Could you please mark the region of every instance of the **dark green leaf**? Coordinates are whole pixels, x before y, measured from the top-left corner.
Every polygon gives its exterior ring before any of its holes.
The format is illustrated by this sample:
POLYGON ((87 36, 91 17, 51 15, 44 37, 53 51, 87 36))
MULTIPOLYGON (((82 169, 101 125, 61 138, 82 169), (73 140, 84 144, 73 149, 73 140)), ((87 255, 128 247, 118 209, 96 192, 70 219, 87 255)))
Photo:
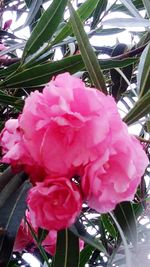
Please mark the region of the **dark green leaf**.
POLYGON ((11 180, 14 175, 14 173, 12 171, 11 167, 8 167, 0 176, 0 192, 4 187, 4 185, 5 187, 7 183, 11 180))
POLYGON ((49 231, 41 228, 38 228, 38 243, 41 244, 44 239, 45 241, 46 236, 48 235, 49 231))
POLYGON ((62 19, 66 4, 67 4, 67 0, 54 0, 48 9, 45 11, 40 20, 34 29, 31 35, 26 44, 24 51, 22 61, 23 59, 23 63, 27 57, 28 56, 36 52, 45 42, 50 40, 57 28, 61 20, 62 19))
POLYGON ((83 240, 84 240, 84 242, 90 245, 94 248, 100 250, 98 251, 104 252, 107 256, 107 252, 105 248, 100 240, 95 238, 87 232, 83 224, 78 221, 76 221, 76 223, 69 228, 73 233, 83 240))
POLYGON ((100 61, 100 65, 103 70, 115 68, 118 68, 116 67, 121 68, 126 67, 132 64, 137 62, 138 59, 136 58, 128 58, 120 60, 112 59, 102 60, 100 61))
POLYGON ((20 63, 18 62, 16 63, 15 63, 11 65, 5 69, 5 68, 0 69, 0 77, 1 79, 7 77, 13 73, 15 71, 17 71, 15 70, 19 67, 20 63))
MULTIPOLYGON (((49 81, 54 75, 68 71, 72 74, 85 68, 84 65, 81 55, 74 55, 76 56, 71 56, 55 62, 42 64, 43 65, 38 65, 28 69, 18 72, 18 69, 14 74, 9 77, 9 76, 0 84, 0 88, 8 87, 11 88, 27 87, 43 85, 49 81)), ((109 69, 117 67, 124 67, 129 65, 137 61, 137 59, 135 58, 126 58, 128 59, 120 60, 113 60, 109 59, 100 61, 100 65, 102 69, 109 69)))
POLYGON ((148 44, 141 55, 140 60, 139 66, 138 67, 137 84, 137 89, 141 98, 150 88, 150 44, 148 44))
MULTIPOLYGON (((86 1, 81 5, 77 11, 78 14, 81 20, 84 21, 89 17, 95 8, 97 4, 100 1, 98 0, 88 0, 86 1)), ((70 19, 69 21, 56 36, 52 42, 52 46, 53 45, 58 43, 67 37, 72 34, 72 29, 70 19)))
POLYGON ((1 83, 0 87, 5 87, 5 86, 13 88, 22 87, 29 87, 34 86, 43 85, 49 81, 53 76, 59 73, 64 73, 62 72, 69 71, 70 73, 74 73, 84 68, 84 65, 80 55, 76 56, 68 57, 62 60, 56 61, 51 63, 47 63, 42 65, 38 65, 34 67, 25 70, 19 73, 17 73, 12 76, 1 83))
POLYGON ((0 236, 0 266, 2 267, 6 267, 12 252, 13 247, 16 235, 23 216, 26 208, 26 196, 30 186, 29 182, 25 181, 23 184, 18 190, 11 195, 0 210, 0 228, 1 226, 4 231, 0 236))
POLYGON ((107 2, 109 1, 105 0, 99 0, 99 3, 98 3, 93 15, 93 20, 91 26, 92 29, 94 29, 97 25, 99 22, 100 17, 102 13, 103 12, 104 12, 107 6, 107 2))
POLYGON ((114 214, 120 226, 123 231, 125 236, 127 237, 128 241, 132 242, 133 245, 136 245, 137 243, 137 227, 136 220, 133 208, 131 203, 129 202, 124 202, 118 205, 117 206, 114 211, 114 214))
POLYGON ((24 101, 19 98, 11 96, 10 96, 6 94, 1 91, 0 92, 0 103, 13 106, 14 107, 19 110, 21 110, 23 106, 24 101))
POLYGON ((79 267, 85 267, 85 265, 88 261, 89 260, 94 249, 92 246, 88 245, 86 245, 84 249, 80 252, 80 260, 79 267))
POLYGON ((115 226, 114 226, 110 217, 108 214, 102 214, 100 218, 103 224, 106 231, 114 238, 118 237, 117 236, 117 234, 115 226))
POLYGON ((70 2, 68 4, 71 16, 71 21, 74 33, 77 39, 80 51, 86 68, 90 76, 92 81, 96 88, 102 90, 106 95, 107 93, 107 89, 106 87, 104 78, 97 58, 91 45, 89 41, 89 39, 84 29, 81 21, 78 15, 73 8, 70 2))
POLYGON ((53 267, 78 267, 79 265, 79 238, 73 234, 70 230, 66 229, 65 230, 59 231, 58 232, 57 242, 55 258, 54 259, 53 267))
MULTIPOLYGON (((112 94, 116 101, 118 101, 121 97, 123 93, 127 90, 128 86, 127 82, 124 79, 120 73, 118 73, 118 71, 114 69, 110 70, 111 77, 113 84, 111 90, 112 94)), ((113 57, 117 56, 126 52, 127 50, 127 46, 125 44, 121 44, 121 43, 117 45, 116 46, 113 51, 112 54, 113 57)), ((133 65, 130 65, 126 67, 121 69, 126 78, 130 81, 132 75, 133 65)))
POLYGON ((123 120, 129 125, 137 121, 146 115, 150 113, 150 89, 146 94, 137 101, 134 106, 124 118, 123 120))
POLYGON ((17 174, 12 177, 9 176, 9 174, 7 175, 11 178, 10 179, 6 184, 7 177, 6 179, 2 185, 2 189, 0 193, 0 208, 1 208, 10 196, 13 193, 18 189, 25 180, 28 177, 23 173, 19 173, 21 174, 17 174))

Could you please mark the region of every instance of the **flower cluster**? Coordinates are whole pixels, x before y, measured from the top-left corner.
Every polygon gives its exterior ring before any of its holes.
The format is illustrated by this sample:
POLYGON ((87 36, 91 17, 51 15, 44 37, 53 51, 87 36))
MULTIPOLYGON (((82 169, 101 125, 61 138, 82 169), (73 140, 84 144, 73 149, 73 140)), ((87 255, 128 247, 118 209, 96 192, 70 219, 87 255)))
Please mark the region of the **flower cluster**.
POLYGON ((132 200, 148 162, 147 157, 142 147, 137 139, 129 134, 127 127, 121 119, 117 109, 117 105, 112 97, 106 95, 94 88, 86 87, 81 80, 72 76, 68 73, 58 75, 54 80, 53 78, 41 92, 37 91, 31 93, 26 99, 24 108, 22 113, 18 119, 11 119, 7 121, 4 129, 1 134, 1 144, 3 151, 3 162, 11 164, 15 170, 22 169, 29 174, 33 187, 29 193, 27 201, 33 227, 41 227, 48 230, 59 230, 69 226, 74 223, 81 211, 83 202, 87 203, 89 207, 99 212, 104 213, 110 211, 115 208, 116 204, 126 200, 132 200))

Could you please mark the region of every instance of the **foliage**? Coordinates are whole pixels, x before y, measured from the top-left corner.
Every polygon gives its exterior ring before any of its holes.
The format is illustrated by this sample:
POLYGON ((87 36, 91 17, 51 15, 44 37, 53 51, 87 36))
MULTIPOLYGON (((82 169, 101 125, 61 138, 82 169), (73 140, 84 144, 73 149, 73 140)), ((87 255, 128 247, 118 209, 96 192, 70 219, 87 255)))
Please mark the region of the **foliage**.
MULTIPOLYGON (((0 32, 0 41, 8 48, 0 52, 0 122, 1 130, 8 118, 16 118, 23 108, 24 100, 28 93, 35 90, 42 90, 43 86, 55 75, 67 71, 77 75, 86 82, 86 84, 113 95, 118 105, 126 114, 123 119, 129 125, 140 125, 140 132, 136 134, 143 144, 149 158, 150 156, 149 142, 150 116, 150 47, 149 43, 150 37, 149 31, 150 23, 150 9, 148 1, 144 0, 123 1, 107 1, 97 0, 75 1, 45 0, 41 1, 27 0, 18 1, 10 0, 2 0, 0 4, 1 18, 9 9, 19 19, 22 14, 27 14, 25 22, 13 31, 4 27, 4 20, 0 32), (130 32, 132 39, 130 47, 116 39, 116 44, 111 46, 103 46, 99 45, 103 36, 111 37, 126 30, 130 32), (27 25, 31 31, 28 40, 18 37, 17 30, 24 30, 27 25), (116 12, 122 12, 129 16, 125 19, 117 18, 109 19, 112 14, 116 17, 116 12), (89 39, 98 36, 98 44, 91 46, 89 39), (57 50, 61 53, 61 59, 57 59, 57 50), (71 1, 78 8, 76 13, 73 7, 71 1), (71 17, 67 18, 68 10, 70 10, 71 17), (86 33, 83 26, 88 27, 88 33, 86 33), (137 27, 144 27, 142 33, 137 27), (18 48, 21 52, 21 56, 18 56, 18 48), (136 27, 132 28, 133 22, 136 27), (45 9, 45 4, 49 7, 45 9)), ((111 214, 99 214, 85 207, 78 221, 70 229, 60 232, 58 236, 56 254, 51 263, 48 263, 48 256, 42 249, 40 243, 36 254, 42 263, 46 262, 50 267, 84 267, 87 262, 91 266, 111 266, 112 263, 121 266, 126 262, 123 249, 121 233, 111 214), (78 256, 77 236, 85 241, 85 247, 78 256), (62 244, 65 244, 62 251, 62 244)), ((18 227, 24 214, 26 193, 29 187, 26 176, 22 174, 14 175, 12 171, 1 163, 0 192, 0 266, 19 266, 12 257, 8 264, 18 227)), ((145 236, 145 228, 140 223, 141 218, 146 212, 149 206, 147 199, 148 197, 150 170, 148 168, 137 191, 134 201, 118 205, 113 213, 126 238, 125 249, 133 251, 135 246, 142 248, 142 238, 150 241, 150 236, 145 236)), ((21 257, 17 253, 17 258, 21 257)))

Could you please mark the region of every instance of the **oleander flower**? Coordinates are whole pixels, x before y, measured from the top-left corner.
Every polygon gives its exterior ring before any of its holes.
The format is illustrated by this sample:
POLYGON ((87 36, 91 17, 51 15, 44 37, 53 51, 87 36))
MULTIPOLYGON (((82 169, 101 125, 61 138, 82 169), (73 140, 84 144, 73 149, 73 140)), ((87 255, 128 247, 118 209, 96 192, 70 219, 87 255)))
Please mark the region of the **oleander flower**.
POLYGON ((42 179, 45 174, 45 173, 42 167, 38 166, 31 156, 23 140, 23 135, 22 131, 19 126, 18 119, 10 119, 5 123, 5 127, 2 131, 0 137, 0 146, 1 144, 3 155, 4 153, 2 160, 0 161, 11 165, 14 171, 17 172, 23 170, 30 174, 31 181, 34 183, 34 180, 39 181, 37 180, 42 180, 42 179))
POLYGON ((44 182, 38 183, 29 191, 27 202, 31 217, 31 222, 34 227, 40 227, 44 229, 51 230, 58 230, 66 228, 75 222, 77 217, 80 213, 82 206, 82 198, 79 187, 73 182, 66 178, 61 178, 53 179, 50 177, 46 177, 44 182))
MULTIPOLYGON (((0 52, 6 50, 7 48, 4 44, 0 44, 0 52)), ((5 59, 9 56, 6 55, 2 55, 4 56, 0 56, 0 59, 5 59)))
POLYGON ((81 80, 72 76, 68 73, 64 73, 59 75, 47 84, 42 93, 36 91, 31 93, 29 97, 26 100, 22 115, 19 118, 19 125, 23 132, 23 140, 31 155, 34 160, 38 165, 42 165, 48 175, 55 177, 59 176, 72 177, 75 175, 83 176, 84 168, 89 162, 96 160, 99 156, 103 154, 111 139, 110 132, 110 121, 112 116, 116 123, 121 121, 116 105, 112 97, 106 96, 98 90, 86 87, 81 80))
MULTIPOLYGON (((29 247, 33 247, 34 245, 34 240, 32 236, 27 223, 24 218, 23 218, 19 227, 19 228, 15 241, 13 249, 13 251, 21 252, 29 247)), ((30 215, 28 211, 26 211, 26 219, 30 224, 30 215)))
POLYGON ((124 130, 120 136, 121 138, 116 139, 112 140, 112 144, 106 151, 103 156, 90 164, 86 168, 84 176, 82 180, 82 191, 85 199, 90 207, 94 209, 99 212, 104 213, 108 212, 114 209, 117 204, 123 201, 129 201, 133 200, 135 194, 138 186, 141 180, 141 178, 148 164, 148 159, 145 152, 139 142, 136 138, 128 134, 127 129, 124 124, 124 130))
POLYGON ((57 231, 55 230, 50 230, 48 234, 44 240, 43 239, 42 245, 46 251, 48 253, 53 256, 55 253, 56 249, 57 235, 57 231))

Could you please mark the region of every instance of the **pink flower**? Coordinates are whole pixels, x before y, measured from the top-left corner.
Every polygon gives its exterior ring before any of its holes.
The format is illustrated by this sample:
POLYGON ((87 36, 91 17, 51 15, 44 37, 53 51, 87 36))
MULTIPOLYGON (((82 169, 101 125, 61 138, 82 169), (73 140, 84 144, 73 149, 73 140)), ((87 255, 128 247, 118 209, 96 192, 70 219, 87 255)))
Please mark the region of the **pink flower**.
POLYGON ((3 157, 3 162, 12 164, 13 166, 16 162, 18 163, 22 157, 24 157, 26 153, 26 150, 22 141, 22 138, 17 119, 10 119, 5 123, 5 127, 3 130, 1 134, 1 139, 0 139, 3 152, 5 154, 3 157))
POLYGON ((82 180, 82 189, 85 199, 90 207, 94 209, 99 212, 104 213, 108 212, 114 209, 117 204, 123 201, 133 200, 137 188, 141 180, 141 178, 148 164, 148 159, 142 147, 138 141, 133 136, 129 136, 129 135, 125 126, 120 135, 120 140, 118 134, 118 140, 114 135, 114 141, 112 138, 112 144, 104 153, 103 157, 99 158, 94 162, 88 165, 87 165, 84 176, 82 180))
POLYGON ((23 112, 19 119, 19 125, 23 132, 23 140, 31 155, 34 160, 38 165, 42 165, 48 175, 55 177, 59 176, 72 177, 75 175, 82 175, 84 171, 84 167, 90 162, 97 159, 105 150, 110 141, 110 120, 112 116, 116 122, 121 120, 115 103, 112 97, 106 96, 98 90, 86 87, 81 80, 72 76, 68 73, 64 73, 59 75, 47 84, 42 93, 37 91, 33 92, 26 100, 23 112))
MULTIPOLYGON (((5 45, 1 44, 0 45, 0 52, 7 49, 7 47, 5 45)), ((4 56, 0 56, 0 59, 6 59, 7 57, 7 55, 2 55, 4 56)))
POLYGON ((3 28, 4 31, 5 29, 5 31, 9 29, 12 23, 12 19, 8 19, 10 20, 5 21, 3 28))
POLYGON ((55 230, 59 230, 65 228, 69 226, 75 222, 76 218, 80 213, 82 206, 82 197, 79 188, 75 183, 70 181, 69 179, 63 178, 52 179, 51 177, 46 177, 45 181, 37 184, 30 190, 27 201, 29 209, 31 216, 31 222, 34 227, 40 227, 44 229, 51 230, 51 229, 55 230))
MULTIPOLYGON (((22 220, 17 234, 14 245, 13 250, 14 251, 22 252, 25 249, 30 246, 34 243, 34 241, 29 229, 27 222, 23 219, 22 220)), ((26 218, 30 224, 30 216, 28 210, 26 213, 26 218)))
POLYGON ((0 138, 0 144, 2 148, 2 151, 4 155, 1 161, 2 162, 10 164, 13 168, 15 172, 24 169, 30 175, 31 180, 34 184, 34 180, 38 181, 43 179, 43 175, 45 175, 45 174, 44 170, 37 165, 32 158, 23 141, 23 138, 22 131, 19 126, 18 119, 10 119, 5 123, 5 127, 1 133, 0 138))
POLYGON ((57 235, 57 231, 55 230, 50 230, 48 234, 42 243, 42 245, 46 251, 48 253, 53 256, 55 253, 56 249, 57 235))

